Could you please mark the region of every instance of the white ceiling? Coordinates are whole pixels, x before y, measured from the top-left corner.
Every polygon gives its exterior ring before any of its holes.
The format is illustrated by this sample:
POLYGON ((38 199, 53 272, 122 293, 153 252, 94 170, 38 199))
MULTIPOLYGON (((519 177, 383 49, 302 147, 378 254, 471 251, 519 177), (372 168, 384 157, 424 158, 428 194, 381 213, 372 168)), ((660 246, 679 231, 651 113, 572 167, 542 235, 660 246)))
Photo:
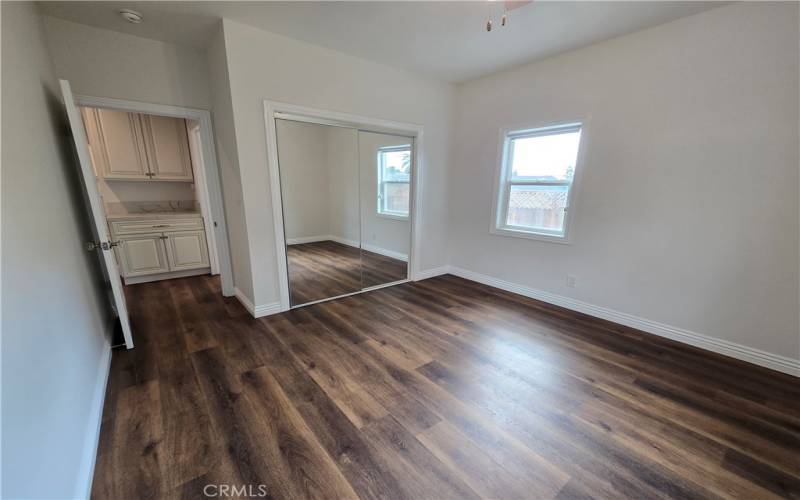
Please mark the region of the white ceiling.
POLYGON ((43 13, 80 23, 164 41, 204 48, 219 19, 223 17, 263 29, 450 82, 462 82, 527 62, 663 23, 721 5, 717 2, 688 1, 684 2, 570 2, 536 1, 509 12, 509 23, 505 28, 498 25, 504 2, 476 1, 416 2, 205 2, 39 2, 43 13), (145 20, 138 25, 125 22, 116 13, 121 8, 131 8, 143 14, 145 20), (496 22, 492 32, 486 32, 485 23, 491 17, 496 22))

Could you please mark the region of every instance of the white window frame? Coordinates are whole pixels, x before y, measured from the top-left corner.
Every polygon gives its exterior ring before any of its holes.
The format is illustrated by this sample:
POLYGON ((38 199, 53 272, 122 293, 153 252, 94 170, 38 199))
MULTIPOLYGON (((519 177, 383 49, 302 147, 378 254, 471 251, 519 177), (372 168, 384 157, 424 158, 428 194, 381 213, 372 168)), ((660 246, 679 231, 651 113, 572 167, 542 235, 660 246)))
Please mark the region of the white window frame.
MULTIPOLYGON (((413 163, 413 149, 412 144, 404 144, 402 145, 379 147, 377 154, 377 197, 376 195, 377 204, 376 215, 380 217, 397 220, 401 220, 405 221, 409 219, 410 208, 405 214, 397 212, 383 211, 383 185, 388 181, 382 181, 383 169, 383 153, 402 151, 408 151, 413 163)), ((411 186, 411 179, 409 179, 409 193, 411 186)), ((403 184, 402 182, 390 182, 392 183, 403 184)))
POLYGON ((569 244, 571 240, 572 219, 577 205, 577 194, 584 169, 588 131, 588 118, 583 119, 531 124, 500 129, 498 153, 494 183, 492 210, 490 229, 491 234, 565 244, 569 244), (529 136, 548 135, 580 128, 581 133, 572 183, 558 181, 554 182, 538 181, 511 181, 509 149, 512 139, 529 136), (526 228, 506 225, 508 201, 512 185, 569 185, 563 233, 549 232, 545 230, 526 228))

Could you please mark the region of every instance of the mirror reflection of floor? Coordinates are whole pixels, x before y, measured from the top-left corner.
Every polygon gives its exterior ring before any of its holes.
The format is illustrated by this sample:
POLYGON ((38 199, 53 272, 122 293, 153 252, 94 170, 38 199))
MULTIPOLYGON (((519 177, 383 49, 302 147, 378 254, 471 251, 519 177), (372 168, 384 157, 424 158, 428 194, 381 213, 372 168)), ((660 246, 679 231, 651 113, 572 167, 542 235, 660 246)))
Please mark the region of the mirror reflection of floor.
POLYGON ((319 242, 307 243, 287 246, 287 253, 290 296, 292 306, 358 291, 365 288, 407 279, 407 262, 328 240, 319 242))

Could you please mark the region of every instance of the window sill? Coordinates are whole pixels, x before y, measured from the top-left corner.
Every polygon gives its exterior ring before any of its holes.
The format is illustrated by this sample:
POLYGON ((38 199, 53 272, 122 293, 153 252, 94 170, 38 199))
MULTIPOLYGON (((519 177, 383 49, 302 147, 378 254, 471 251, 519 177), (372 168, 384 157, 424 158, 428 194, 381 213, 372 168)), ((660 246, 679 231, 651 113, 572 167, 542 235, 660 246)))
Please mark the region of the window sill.
POLYGON ((409 216, 405 216, 388 214, 377 212, 376 215, 377 217, 382 218, 393 220, 402 221, 409 221, 409 216))
POLYGON ((562 244, 571 244, 567 235, 561 236, 552 235, 508 228, 500 228, 493 226, 490 229, 490 233, 494 235, 542 241, 546 242, 562 244))

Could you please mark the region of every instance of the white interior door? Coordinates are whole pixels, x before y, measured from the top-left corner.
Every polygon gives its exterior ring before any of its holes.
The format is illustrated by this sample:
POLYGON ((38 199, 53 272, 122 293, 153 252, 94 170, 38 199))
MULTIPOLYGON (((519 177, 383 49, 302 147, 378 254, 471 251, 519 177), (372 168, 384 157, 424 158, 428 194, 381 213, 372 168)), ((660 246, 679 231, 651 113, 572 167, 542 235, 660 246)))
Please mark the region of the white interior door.
POLYGON ((105 265, 112 291, 113 298, 122 328, 127 349, 133 348, 133 340, 120 275, 114 255, 105 215, 90 158, 85 131, 69 82, 65 80, 59 80, 80 166, 84 187, 91 213, 92 223, 96 231, 100 248, 96 249, 102 254, 102 261, 105 265))

